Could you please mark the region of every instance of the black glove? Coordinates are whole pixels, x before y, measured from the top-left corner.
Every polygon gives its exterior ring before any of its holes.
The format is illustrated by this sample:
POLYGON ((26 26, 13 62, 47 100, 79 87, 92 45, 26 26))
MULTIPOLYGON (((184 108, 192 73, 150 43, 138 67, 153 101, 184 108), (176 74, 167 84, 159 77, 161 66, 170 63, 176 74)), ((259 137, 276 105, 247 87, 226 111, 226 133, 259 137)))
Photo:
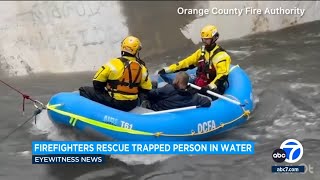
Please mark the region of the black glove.
POLYGON ((212 90, 207 86, 203 86, 205 87, 202 87, 199 91, 200 94, 207 95, 207 91, 210 90, 212 90))
POLYGON ((164 69, 160 69, 162 70, 158 71, 158 74, 166 74, 165 70, 164 69))

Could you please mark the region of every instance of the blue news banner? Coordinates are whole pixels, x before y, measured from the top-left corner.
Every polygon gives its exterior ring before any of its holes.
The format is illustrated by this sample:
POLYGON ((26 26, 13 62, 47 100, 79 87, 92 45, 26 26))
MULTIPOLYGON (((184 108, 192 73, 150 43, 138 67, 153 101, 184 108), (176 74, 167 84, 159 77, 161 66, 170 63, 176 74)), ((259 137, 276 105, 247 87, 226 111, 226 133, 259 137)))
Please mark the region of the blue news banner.
POLYGON ((195 154, 202 155, 200 154, 225 155, 250 155, 254 154, 254 142, 246 141, 242 141, 210 142, 206 141, 170 142, 117 142, 95 141, 34 141, 32 144, 32 164, 56 164, 61 163, 65 164, 72 163, 70 164, 79 163, 105 163, 105 155, 120 154, 195 154))

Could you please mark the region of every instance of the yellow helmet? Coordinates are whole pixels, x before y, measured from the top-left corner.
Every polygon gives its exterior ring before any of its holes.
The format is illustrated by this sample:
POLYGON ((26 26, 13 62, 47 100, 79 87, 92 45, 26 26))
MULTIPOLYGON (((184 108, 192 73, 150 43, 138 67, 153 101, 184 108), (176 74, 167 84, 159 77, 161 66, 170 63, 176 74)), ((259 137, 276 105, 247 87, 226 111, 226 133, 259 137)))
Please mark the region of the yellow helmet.
POLYGON ((201 38, 206 38, 204 39, 209 38, 213 38, 214 36, 218 36, 218 31, 216 27, 212 25, 207 25, 203 27, 201 31, 201 38))
POLYGON ((141 44, 140 40, 136 37, 132 36, 129 36, 127 37, 122 41, 121 46, 121 51, 123 51, 131 54, 134 55, 140 50, 141 50, 141 44))

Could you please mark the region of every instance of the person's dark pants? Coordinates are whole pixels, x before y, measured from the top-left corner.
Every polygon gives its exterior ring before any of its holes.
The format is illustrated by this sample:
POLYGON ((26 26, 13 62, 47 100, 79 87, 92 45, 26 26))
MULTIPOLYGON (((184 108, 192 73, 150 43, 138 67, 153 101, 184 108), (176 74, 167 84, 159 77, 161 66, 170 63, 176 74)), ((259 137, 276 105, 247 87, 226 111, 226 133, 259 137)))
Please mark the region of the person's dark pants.
POLYGON ((88 86, 84 87, 80 87, 79 89, 80 95, 91 100, 99 103, 119 110, 126 111, 126 112, 130 111, 136 107, 138 103, 138 100, 117 100, 113 98, 105 91, 104 92, 96 91, 93 87, 89 87, 88 86))

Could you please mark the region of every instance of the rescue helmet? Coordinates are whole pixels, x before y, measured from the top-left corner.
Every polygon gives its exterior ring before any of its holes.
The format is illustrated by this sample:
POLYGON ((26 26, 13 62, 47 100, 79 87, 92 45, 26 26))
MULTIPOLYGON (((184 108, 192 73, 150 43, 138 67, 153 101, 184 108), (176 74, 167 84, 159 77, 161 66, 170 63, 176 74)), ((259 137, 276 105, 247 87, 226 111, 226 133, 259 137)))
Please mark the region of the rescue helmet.
POLYGON ((208 25, 204 26, 201 30, 201 38, 204 39, 213 38, 214 40, 214 41, 218 39, 219 35, 217 28, 213 25, 208 25))
POLYGON ((131 36, 127 36, 121 43, 121 51, 129 53, 133 55, 134 55, 139 51, 142 49, 141 43, 139 39, 137 37, 131 36))

